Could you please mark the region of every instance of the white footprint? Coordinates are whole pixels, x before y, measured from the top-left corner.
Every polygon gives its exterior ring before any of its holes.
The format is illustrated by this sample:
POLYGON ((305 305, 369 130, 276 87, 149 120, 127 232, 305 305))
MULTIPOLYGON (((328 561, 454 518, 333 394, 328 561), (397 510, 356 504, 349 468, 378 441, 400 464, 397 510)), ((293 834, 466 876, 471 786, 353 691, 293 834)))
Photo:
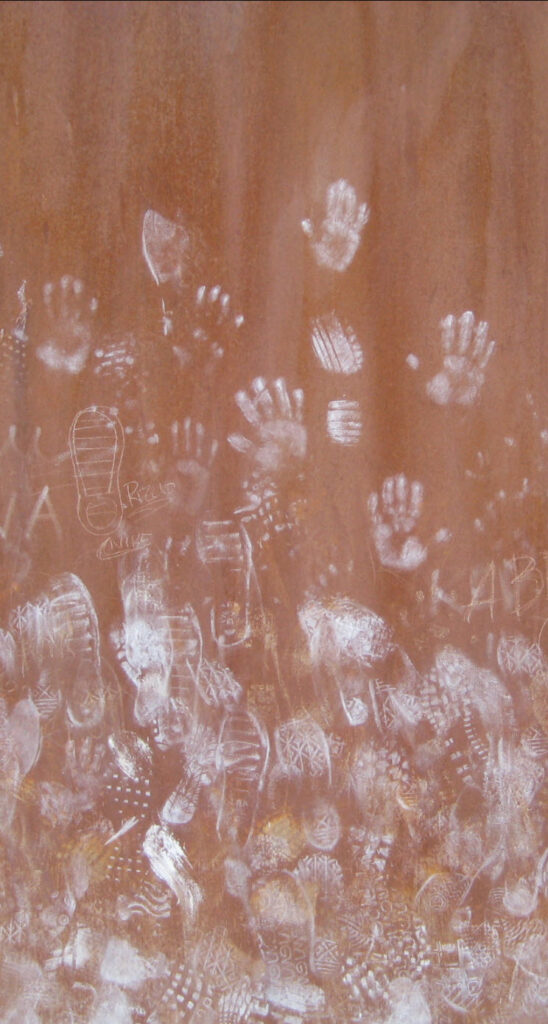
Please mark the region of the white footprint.
POLYGON ((157 285, 171 284, 180 289, 185 277, 188 260, 190 244, 190 237, 184 227, 166 218, 150 208, 144 215, 142 233, 142 249, 145 260, 152 276, 157 285))
POLYGON ((123 509, 119 483, 119 473, 124 450, 124 432, 117 416, 108 409, 96 406, 91 406, 77 414, 70 428, 69 445, 78 493, 77 513, 81 524, 89 533, 96 535, 111 533, 120 525, 123 509))
POLYGON ((311 339, 314 352, 323 369, 332 373, 350 375, 359 371, 363 365, 363 353, 358 340, 352 328, 348 325, 343 325, 334 313, 312 320, 312 326, 311 339))
POLYGON ((328 435, 335 444, 346 446, 354 446, 358 444, 361 437, 363 425, 362 414, 359 402, 352 400, 340 399, 331 401, 328 406, 326 427, 328 435))

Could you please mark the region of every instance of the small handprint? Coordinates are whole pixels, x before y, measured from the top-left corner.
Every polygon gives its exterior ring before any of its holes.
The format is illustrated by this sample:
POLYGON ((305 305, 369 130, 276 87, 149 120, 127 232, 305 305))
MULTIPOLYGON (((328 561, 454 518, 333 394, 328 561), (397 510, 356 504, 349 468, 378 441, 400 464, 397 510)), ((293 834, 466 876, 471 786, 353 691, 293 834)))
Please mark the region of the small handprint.
POLYGON ((178 422, 173 422, 171 428, 171 443, 176 479, 176 485, 173 495, 173 503, 188 516, 195 517, 203 507, 207 494, 211 473, 211 469, 218 450, 218 441, 208 438, 202 423, 193 423, 187 416, 181 426, 178 422))
POLYGON ((468 406, 472 405, 478 397, 485 380, 485 371, 496 345, 495 341, 488 342, 488 322, 480 321, 475 327, 475 318, 471 310, 463 313, 459 319, 450 314, 441 321, 443 360, 443 369, 427 383, 426 390, 429 397, 440 406, 453 403, 468 406))
POLYGON ((413 533, 421 516, 423 504, 423 487, 418 481, 411 482, 401 473, 398 477, 390 477, 384 480, 380 499, 378 493, 372 493, 369 498, 368 506, 371 519, 374 544, 381 564, 390 568, 406 571, 411 571, 417 568, 425 561, 427 554, 426 548, 413 533))
POLYGON ((306 219, 301 222, 302 229, 309 239, 318 265, 341 272, 347 269, 354 257, 361 241, 361 232, 369 220, 370 210, 365 203, 359 205, 354 188, 343 178, 329 185, 326 197, 326 214, 319 229, 315 228, 310 220, 306 219))
POLYGON ((37 350, 37 354, 41 361, 51 369, 73 374, 79 374, 85 366, 92 342, 93 322, 98 306, 97 298, 90 298, 82 281, 65 274, 57 285, 49 281, 43 288, 44 309, 46 317, 45 336, 37 350))
POLYGON ((283 377, 274 381, 270 388, 263 378, 256 378, 251 385, 251 393, 238 391, 234 398, 245 418, 254 429, 255 441, 238 434, 231 434, 228 439, 232 447, 246 455, 251 463, 251 483, 275 482, 276 478, 288 471, 306 455, 307 433, 303 421, 304 396, 301 389, 294 389, 291 398, 283 377))
MULTIPOLYGON (((188 314, 191 323, 190 336, 183 339, 182 344, 173 344, 173 351, 182 367, 196 358, 219 360, 223 357, 225 350, 244 323, 244 316, 235 312, 230 295, 217 284, 212 287, 202 285, 197 289, 192 306, 188 314)), ((176 327, 171 313, 164 307, 164 334, 171 335, 176 327)))

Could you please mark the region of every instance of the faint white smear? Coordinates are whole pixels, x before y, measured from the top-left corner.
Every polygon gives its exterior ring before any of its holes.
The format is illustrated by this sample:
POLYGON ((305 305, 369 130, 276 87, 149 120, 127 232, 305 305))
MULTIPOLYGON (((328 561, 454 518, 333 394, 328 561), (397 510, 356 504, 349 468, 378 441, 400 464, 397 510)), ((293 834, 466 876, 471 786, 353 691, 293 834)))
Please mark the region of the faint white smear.
POLYGON ((147 831, 143 845, 143 850, 149 861, 152 869, 156 876, 166 883, 175 895, 183 910, 190 920, 194 920, 203 897, 203 892, 191 876, 191 868, 184 849, 170 831, 164 826, 152 825, 147 831))
POLYGON ((126 994, 118 987, 110 983, 105 983, 99 991, 90 1020, 90 1024, 131 1024, 134 1019, 132 1004, 126 994))
POLYGON ((327 433, 334 443, 345 446, 353 446, 358 444, 361 437, 363 424, 361 408, 358 402, 353 400, 340 399, 330 401, 327 412, 327 433))
MULTIPOLYGON (((269 1002, 274 1006, 299 1016, 290 1020, 301 1020, 301 1016, 320 1012, 325 1004, 325 994, 320 987, 303 981, 273 980, 266 981, 265 988, 265 994, 269 1002)), ((285 1020, 289 1019, 285 1016, 285 1020)))
POLYGON ((125 661, 122 666, 137 689, 134 713, 137 721, 140 725, 149 724, 169 697, 170 674, 173 661, 173 652, 169 632, 161 622, 135 616, 124 623, 125 661))
POLYGON ((190 243, 190 237, 183 227, 169 220, 150 208, 144 215, 142 233, 142 249, 145 260, 152 276, 158 286, 169 282, 177 286, 181 286, 185 274, 190 243))
POLYGON ((124 988, 137 989, 147 980, 159 977, 167 972, 167 962, 164 956, 160 955, 152 960, 145 959, 127 940, 115 937, 111 937, 108 941, 100 967, 100 974, 102 979, 107 982, 112 982, 124 988))
POLYGON ((24 698, 15 705, 8 719, 8 728, 9 738, 17 757, 20 772, 22 776, 26 775, 37 761, 41 746, 41 736, 40 719, 38 711, 32 700, 28 698, 24 698))
POLYGON ((176 826, 186 824, 193 818, 197 805, 201 784, 201 773, 194 773, 190 771, 185 771, 183 778, 171 795, 166 801, 160 812, 160 820, 167 825, 176 826))
POLYGON ((149 744, 135 733, 126 730, 109 736, 108 745, 119 768, 126 776, 137 782, 147 775, 152 766, 153 755, 149 744))
POLYGON ((385 1024, 431 1024, 432 1020, 431 1012, 420 984, 405 977, 400 977, 391 982, 388 988, 388 993, 392 1011, 385 1024))
POLYGON ((318 797, 307 813, 303 821, 303 826, 309 844, 314 847, 323 851, 329 851, 335 848, 341 836, 341 821, 335 804, 323 798, 318 797))
POLYGON ((299 612, 299 619, 308 641, 311 657, 314 664, 333 663, 351 660, 367 667, 382 659, 394 649, 392 630, 379 616, 354 601, 344 598, 338 598, 328 603, 312 599, 302 606, 299 612))
POLYGON ((351 326, 342 324, 334 312, 322 317, 316 318, 312 321, 311 339, 313 350, 322 367, 328 372, 346 375, 350 375, 359 371, 363 365, 363 353, 358 340, 351 326))

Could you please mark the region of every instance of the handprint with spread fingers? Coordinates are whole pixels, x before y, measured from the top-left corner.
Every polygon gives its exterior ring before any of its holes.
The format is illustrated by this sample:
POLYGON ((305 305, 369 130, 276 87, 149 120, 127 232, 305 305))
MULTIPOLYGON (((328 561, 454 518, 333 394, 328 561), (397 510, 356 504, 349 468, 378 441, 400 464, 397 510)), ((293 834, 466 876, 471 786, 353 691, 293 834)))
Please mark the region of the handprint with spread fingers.
POLYGON ((234 342, 245 321, 243 315, 235 311, 232 298, 218 283, 211 287, 202 284, 196 291, 193 303, 188 312, 189 329, 182 332, 178 332, 176 321, 164 309, 164 333, 174 335, 173 350, 181 368, 197 360, 215 362, 223 358, 225 352, 234 342))
POLYGON ((482 320, 476 324, 474 314, 470 311, 466 311, 458 319, 451 313, 441 321, 441 341, 443 353, 443 368, 426 385, 427 395, 438 405, 456 404, 470 406, 474 404, 479 395, 485 380, 485 372, 496 345, 495 341, 488 341, 488 323, 482 320))
POLYGON ((384 479, 381 494, 372 493, 369 498, 368 505, 372 526, 373 541, 380 561, 385 567, 406 571, 411 571, 419 567, 426 559, 427 550, 414 533, 422 512, 423 502, 423 486, 418 482, 409 482, 404 474, 384 479))
POLYGON ((38 358, 51 369, 71 374, 80 373, 86 364, 93 338, 93 323, 98 307, 97 299, 88 295, 84 284, 81 280, 65 274, 57 285, 49 281, 43 288, 43 298, 46 321, 43 333, 44 337, 37 349, 38 358))
POLYGON ((295 389, 290 393, 283 378, 276 379, 270 387, 263 378, 256 378, 251 385, 250 392, 240 391, 236 394, 235 399, 243 415, 253 429, 254 439, 238 434, 231 434, 228 439, 231 446, 248 458, 251 469, 250 486, 264 484, 268 481, 274 483, 303 459, 306 453, 307 441, 307 432, 303 422, 304 395, 301 389, 295 389))
POLYGON ((359 204, 354 188, 343 178, 329 185, 326 196, 326 211, 325 216, 319 227, 315 227, 309 219, 303 220, 301 224, 304 233, 310 240, 317 264, 342 273, 350 265, 360 244, 362 231, 369 219, 370 212, 366 203, 359 204))
POLYGON ((188 416, 182 423, 173 422, 171 428, 171 446, 176 478, 176 486, 174 494, 174 500, 178 507, 188 516, 195 517, 203 507, 206 498, 210 480, 212 466, 218 451, 217 440, 209 438, 202 424, 193 422, 188 416))

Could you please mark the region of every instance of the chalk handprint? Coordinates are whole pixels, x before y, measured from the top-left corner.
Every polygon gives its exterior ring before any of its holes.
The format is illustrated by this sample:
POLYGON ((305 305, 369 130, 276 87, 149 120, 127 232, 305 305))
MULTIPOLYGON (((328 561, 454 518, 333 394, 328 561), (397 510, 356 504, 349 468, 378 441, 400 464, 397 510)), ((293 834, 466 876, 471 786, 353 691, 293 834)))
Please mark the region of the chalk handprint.
POLYGON ((290 398, 285 379, 279 378, 269 387, 263 378, 256 378, 251 385, 251 393, 240 391, 236 394, 235 399, 246 420, 254 429, 255 439, 251 440, 239 434, 231 434, 228 439, 232 447, 246 455, 251 463, 253 480, 274 479, 288 471, 306 455, 307 433, 303 421, 303 411, 304 397, 301 389, 294 389, 290 398))
POLYGON ((409 482, 404 474, 383 480, 381 498, 376 492, 370 495, 368 505, 372 526, 373 541, 381 564, 389 568, 407 571, 411 571, 419 567, 427 557, 426 549, 413 532, 421 515, 423 503, 423 488, 419 482, 409 482))
POLYGON ((176 505, 181 508, 188 516, 195 517, 203 506, 206 497, 210 479, 212 465, 216 456, 218 448, 218 441, 208 438, 201 423, 194 423, 187 417, 182 424, 183 430, 177 421, 171 425, 172 451, 175 461, 176 485, 173 498, 176 505))
POLYGON ((164 310, 164 334, 172 334, 178 339, 173 345, 173 351, 182 367, 196 359, 206 359, 220 360, 244 323, 244 316, 234 310, 231 297, 219 284, 209 287, 202 285, 197 289, 192 306, 188 312, 189 330, 184 332, 181 341, 177 336, 177 322, 168 311, 164 310))
POLYGON ((369 220, 370 210, 365 203, 359 205, 355 189, 343 178, 329 185, 326 197, 326 214, 320 226, 316 229, 310 220, 306 219, 301 222, 304 233, 310 238, 317 264, 342 273, 350 265, 360 244, 362 230, 369 220))
POLYGON ((80 373, 84 367, 88 357, 92 341, 93 321, 97 311, 98 303, 96 298, 90 298, 82 281, 65 274, 58 284, 48 283, 44 286, 43 293, 44 306, 46 317, 45 336, 37 350, 38 358, 51 369, 71 374, 80 373))
POLYGON ((450 314, 441 321, 443 360, 443 369, 427 383, 426 390, 429 397, 440 406, 453 403, 468 406, 472 405, 478 397, 485 380, 485 370, 496 345, 495 341, 488 341, 488 322, 480 321, 476 326, 474 315, 470 310, 463 313, 459 319, 450 314))

